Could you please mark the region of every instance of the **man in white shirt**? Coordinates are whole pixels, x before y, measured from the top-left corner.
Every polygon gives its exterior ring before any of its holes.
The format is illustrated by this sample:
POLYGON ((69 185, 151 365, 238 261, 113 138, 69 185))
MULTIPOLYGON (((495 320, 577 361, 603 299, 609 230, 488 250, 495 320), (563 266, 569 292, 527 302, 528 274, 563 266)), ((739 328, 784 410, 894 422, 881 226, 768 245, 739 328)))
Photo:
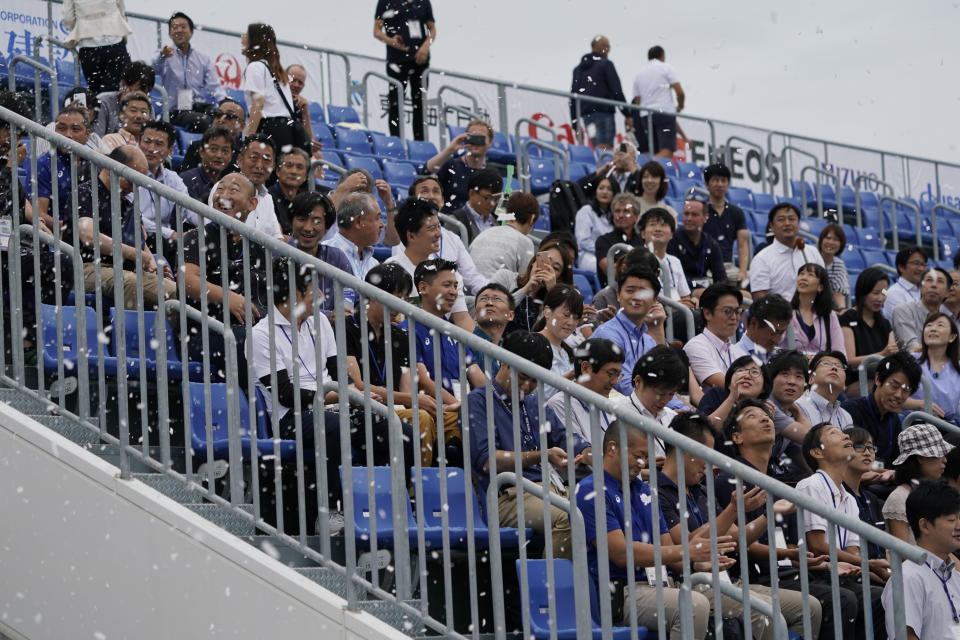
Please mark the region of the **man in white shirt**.
MULTIPOLYGON (((413 279, 418 264, 430 259, 432 255, 438 252, 442 235, 436 206, 432 201, 409 197, 398 210, 395 222, 403 247, 403 251, 390 257, 386 262, 396 262, 405 268, 413 279)), ((475 324, 468 311, 463 289, 463 279, 456 271, 457 295, 450 314, 450 320, 467 331, 473 332, 475 324)))
POLYGON ((899 250, 895 259, 895 263, 899 277, 897 281, 892 284, 887 288, 883 311, 885 317, 890 320, 897 306, 906 302, 920 301, 920 285, 924 276, 928 270, 928 256, 923 248, 912 246, 899 250))
MULTIPOLYGON (((457 264, 457 272, 462 279, 465 287, 471 294, 475 295, 490 282, 489 278, 479 272, 467 248, 458 234, 446 228, 441 226, 441 237, 438 250, 429 257, 447 260, 457 264)), ((444 202, 442 188, 435 176, 418 176, 408 190, 408 197, 416 197, 432 201, 441 209, 444 202)), ((403 253, 404 248, 397 235, 396 243, 393 247, 392 257, 403 253)), ((389 234, 384 240, 384 244, 391 245, 389 234)), ((394 230, 397 225, 393 224, 394 230)))
POLYGON ((672 215, 665 209, 658 207, 654 207, 644 212, 637 224, 637 229, 645 243, 662 263, 666 263, 666 269, 661 267, 660 279, 663 293, 670 298, 683 304, 692 309, 696 309, 696 302, 690 295, 691 291, 681 264, 678 257, 666 253, 667 247, 676 230, 676 222, 672 215))
MULTIPOLYGON (((632 379, 634 391, 624 401, 624 407, 631 407, 640 415, 655 421, 664 427, 668 427, 677 413, 667 406, 677 392, 684 387, 686 380, 686 368, 679 356, 668 345, 658 345, 646 353, 634 366, 632 379)), ((658 459, 665 455, 665 443, 655 438, 655 454, 658 459)))
MULTIPOLYGON (((665 62, 665 53, 663 47, 655 46, 648 50, 648 62, 635 77, 633 85, 634 96, 633 103, 660 112, 652 114, 653 137, 653 149, 649 148, 651 135, 648 129, 651 119, 647 112, 640 113, 636 134, 638 149, 641 153, 653 152, 655 157, 670 158, 676 149, 677 125, 675 113, 681 112, 685 104, 685 95, 676 72, 672 66, 665 62), (677 98, 674 103, 674 92, 677 98)), ((626 126, 628 131, 633 128, 633 118, 626 118, 626 126)))
MULTIPOLYGON (((815 473, 799 481, 795 488, 834 512, 842 513, 855 520, 859 520, 859 508, 855 495, 843 488, 843 479, 848 463, 854 452, 851 440, 838 426, 823 422, 811 428, 804 438, 802 446, 804 460, 815 473)), ((856 596, 861 611, 867 607, 873 607, 873 621, 879 621, 885 615, 880 604, 881 587, 870 586, 870 601, 863 601, 863 586, 858 580, 861 570, 860 539, 857 533, 830 523, 825 517, 805 508, 800 528, 804 532, 808 550, 819 557, 830 554, 829 536, 835 536, 839 587, 849 588, 856 596)), ((888 560, 869 560, 870 571, 885 580, 890 576, 890 565, 888 560)), ((845 637, 864 637, 865 633, 862 613, 857 616, 856 633, 845 637)), ((845 629, 854 626, 844 623, 845 629)))
MULTIPOLYGON (((254 134, 244 138, 236 159, 240 172, 251 181, 255 188, 258 207, 247 216, 246 224, 275 238, 282 239, 283 233, 275 212, 273 198, 264 185, 274 169, 276 156, 273 139, 261 134, 254 134)), ((213 206, 213 195, 216 189, 215 184, 208 199, 208 204, 213 206)))
MULTIPOLYGON (((625 355, 622 349, 610 340, 599 338, 592 338, 585 341, 575 350, 574 367, 574 380, 580 385, 604 397, 608 397, 615 387, 621 376, 621 369, 625 355)), ((570 432, 575 433, 587 443, 591 442, 592 429, 590 417, 590 407, 576 398, 570 398, 570 413, 566 413, 566 401, 564 393, 556 393, 545 403, 554 413, 548 415, 551 420, 555 419, 570 432)), ((598 410, 598 423, 602 432, 605 432, 615 417, 598 410)))
MULTIPOLYGON (((148 165, 148 176, 189 197, 188 189, 178 174, 164 167, 164 163, 173 151, 176 135, 175 129, 170 123, 161 121, 150 121, 144 124, 140 138, 139 147, 146 157, 148 165)), ((148 241, 152 243, 156 240, 158 205, 153 193, 147 189, 140 187, 139 192, 139 207, 143 229, 148 235, 148 241)), ((164 242, 176 240, 176 222, 174 218, 175 206, 173 202, 164 198, 159 198, 159 222, 164 242)), ((187 210, 182 210, 183 222, 195 226, 199 223, 196 214, 187 210)), ((172 244, 162 252, 169 259, 176 250, 172 244)), ((133 199, 132 194, 128 198, 133 199)))
POLYGON ((816 354, 810 364, 810 387, 800 398, 795 401, 795 405, 805 414, 811 425, 828 422, 845 430, 854 426, 852 418, 848 412, 841 407, 838 397, 845 387, 846 356, 840 351, 829 351, 816 354))
POLYGON ((742 294, 736 286, 727 282, 721 282, 710 285, 699 298, 706 326, 704 331, 688 341, 684 347, 695 377, 702 386, 722 386, 727 371, 733 362, 746 354, 735 344, 730 343, 735 334, 741 314, 742 294))
POLYGON ((535 247, 528 235, 536 223, 540 210, 536 198, 530 194, 520 193, 512 193, 505 206, 508 217, 505 224, 492 227, 480 233, 471 245, 470 253, 479 272, 488 278, 493 279, 494 274, 503 269, 512 274, 514 281, 517 274, 525 269, 534 255, 535 247))
POLYGON ((784 334, 793 319, 793 310, 789 302, 777 294, 770 294, 754 300, 749 310, 749 316, 746 326, 746 331, 736 345, 747 354, 753 356, 764 365, 777 352, 784 334))
POLYGON ((773 242, 755 255, 749 269, 749 277, 753 298, 775 292, 788 300, 792 299, 796 289, 797 273, 802 266, 809 263, 825 266, 822 258, 816 247, 806 247, 803 239, 798 237, 800 212, 793 204, 785 202, 774 206, 769 213, 768 220, 775 238, 773 242))

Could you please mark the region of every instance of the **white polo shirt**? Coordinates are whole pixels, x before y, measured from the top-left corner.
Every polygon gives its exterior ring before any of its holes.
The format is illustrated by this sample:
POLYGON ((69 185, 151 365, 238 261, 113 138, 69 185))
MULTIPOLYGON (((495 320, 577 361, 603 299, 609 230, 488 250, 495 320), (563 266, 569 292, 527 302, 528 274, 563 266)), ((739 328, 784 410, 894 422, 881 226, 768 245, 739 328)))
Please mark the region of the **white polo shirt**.
MULTIPOLYGON (((463 284, 474 294, 486 285, 491 280, 479 273, 473 259, 458 234, 441 227, 441 237, 439 251, 431 254, 430 258, 438 258, 454 262, 458 267, 458 274, 461 278, 463 284)), ((397 244, 392 249, 391 257, 397 256, 404 253, 405 248, 403 244, 397 244)))
MULTIPOLYGON (((283 233, 275 212, 273 197, 263 185, 256 190, 257 207, 247 215, 246 224, 275 238, 282 239, 283 233)), ((208 198, 208 205, 212 207, 218 181, 211 189, 208 198)))
MULTIPOLYGON (((544 405, 551 408, 557 417, 566 427, 569 432, 575 433, 588 444, 592 442, 589 406, 578 399, 573 397, 570 398, 570 414, 565 413, 565 393, 555 393, 544 405)), ((615 420, 614 416, 598 410, 598 423, 601 430, 604 434, 610 424, 615 420)))
POLYGON ((920 300, 920 290, 918 286, 901 277, 886 289, 887 296, 883 306, 883 315, 888 319, 893 318, 893 312, 898 306, 907 302, 915 302, 920 300))
POLYGON ((802 250, 788 247, 775 239, 772 243, 756 254, 750 264, 749 275, 752 290, 779 294, 787 300, 791 300, 796 289, 797 272, 804 264, 813 263, 825 267, 822 257, 816 247, 807 246, 802 250))
POLYGON ((738 345, 721 339, 706 328, 703 332, 695 336, 686 343, 683 348, 688 358, 696 380, 700 383, 715 374, 725 375, 732 363, 740 357, 747 355, 738 345))
POLYGON ((661 271, 660 278, 663 285, 669 283, 670 289, 669 297, 674 300, 689 296, 691 292, 682 264, 677 257, 671 254, 665 254, 665 259, 668 269, 661 271))
MULTIPOLYGON (((654 416, 640 401, 635 392, 632 392, 622 400, 624 408, 628 407, 643 417, 651 419, 657 422, 667 428, 678 413, 666 406, 658 415, 654 416)), ((657 437, 654 441, 655 457, 665 456, 665 443, 657 437)))
MULTIPOLYGON (((314 330, 314 316, 310 315, 301 324, 299 330, 295 333, 290 321, 274 307, 273 311, 274 331, 274 341, 270 342, 269 315, 265 315, 252 329, 253 353, 253 367, 256 383, 262 390, 267 391, 260 379, 271 374, 270 360, 271 354, 275 354, 276 371, 286 371, 293 382, 296 374, 301 389, 316 391, 319 386, 330 379, 326 367, 326 360, 337 355, 335 335, 326 316, 319 315, 319 322, 314 330), (316 362, 316 345, 320 346, 322 362, 316 362), (293 340, 297 340, 297 359, 293 358, 293 340)), ((280 405, 276 407, 278 420, 283 418, 291 408, 280 405)), ((268 391, 264 397, 272 397, 268 391)))
MULTIPOLYGON (((859 519, 859 507, 853 494, 835 485, 828 475, 822 471, 817 472, 801 480, 796 486, 797 491, 807 495, 831 508, 835 511, 845 514, 855 519, 859 519)), ((826 519, 810 510, 804 510, 804 516, 803 527, 805 531, 824 531, 828 542, 829 538, 828 530, 832 525, 826 519)), ((836 540, 837 548, 842 550, 851 547, 860 547, 859 535, 842 527, 836 526, 836 540)))

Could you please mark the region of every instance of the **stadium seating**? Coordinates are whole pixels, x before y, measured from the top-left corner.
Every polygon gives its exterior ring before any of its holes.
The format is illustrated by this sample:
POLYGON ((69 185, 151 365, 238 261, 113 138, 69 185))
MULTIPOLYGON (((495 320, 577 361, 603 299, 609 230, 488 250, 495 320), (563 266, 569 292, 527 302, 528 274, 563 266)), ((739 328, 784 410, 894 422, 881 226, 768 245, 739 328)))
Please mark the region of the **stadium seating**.
POLYGON ((335 138, 330 128, 327 124, 320 122, 314 122, 312 125, 314 135, 314 139, 319 141, 322 143, 325 150, 334 148, 336 144, 335 138))
MULTIPOLYGON (((376 531, 375 535, 378 547, 392 547, 394 543, 393 509, 390 474, 390 467, 373 467, 373 483, 368 482, 368 467, 352 467, 353 511, 357 545, 368 549, 373 535, 371 520, 375 523, 376 531), (376 508, 374 514, 371 508, 368 492, 372 488, 376 508)), ((442 530, 440 526, 430 526, 422 522, 418 528, 423 531, 427 547, 437 548, 442 546, 442 530)), ((411 546, 417 545, 418 527, 413 515, 410 500, 404 499, 408 526, 407 533, 411 546)), ((344 468, 340 467, 341 481, 344 468)))
POLYGON ((402 143, 399 138, 391 136, 375 136, 372 137, 372 148, 373 154, 382 158, 386 157, 398 159, 406 159, 407 156, 402 143))
MULTIPOLYGON (((191 443, 195 464, 207 463, 208 455, 208 436, 206 424, 207 401, 210 405, 211 421, 210 439, 212 443, 211 456, 212 460, 229 460, 229 439, 230 425, 228 421, 227 394, 227 385, 223 383, 210 383, 208 390, 203 382, 190 382, 190 425, 191 443)), ((251 428, 248 400, 243 389, 236 389, 236 414, 241 442, 241 453, 244 460, 252 459, 251 428)), ((266 406, 262 398, 258 392, 255 402, 256 412, 255 430, 258 455, 274 456, 274 440, 269 437, 266 406)), ((289 459, 296 455, 296 443, 291 440, 279 440, 281 459, 289 459)))
POLYGON ((384 179, 392 186, 399 188, 403 191, 406 191, 415 179, 417 175, 416 165, 407 161, 396 161, 388 159, 383 159, 383 171, 384 179))
MULTIPOLYGON (((45 369, 49 372, 56 372, 58 367, 58 357, 64 361, 65 375, 76 376, 79 368, 80 346, 75 306, 58 306, 42 304, 40 316, 42 348, 41 356, 45 369), (58 335, 62 344, 62 350, 58 344, 58 335), (58 330, 58 320, 61 324, 62 330, 58 330)), ((98 348, 97 317, 94 309, 84 306, 84 315, 88 369, 92 374, 102 369, 107 377, 117 376, 117 362, 115 357, 108 355, 106 348, 102 360, 97 357, 98 348)))
POLYGON ((349 152, 363 154, 370 154, 372 150, 370 142, 366 132, 360 130, 343 127, 336 127, 336 145, 339 150, 349 152))
POLYGON ((421 166, 439 153, 436 147, 431 141, 420 141, 409 139, 407 141, 407 154, 409 159, 421 166))
POLYGON ((328 122, 333 125, 341 123, 354 123, 359 124, 360 120, 359 116, 354 108, 349 106, 343 106, 327 105, 328 118, 328 122))
MULTIPOLYGON (((159 346, 159 339, 155 332, 156 324, 156 311, 143 311, 143 323, 145 330, 144 339, 144 351, 140 351, 140 341, 138 311, 126 310, 124 314, 124 335, 123 340, 125 352, 127 375, 134 379, 139 379, 141 362, 143 359, 148 380, 155 381, 157 374, 157 350, 159 346)), ((176 334, 167 318, 163 318, 166 324, 165 341, 166 372, 169 380, 181 380, 183 376, 183 365, 176 347, 176 334)), ((110 354, 119 358, 117 322, 117 310, 111 307, 110 312, 112 335, 110 354)), ((187 362, 187 374, 190 380, 201 380, 203 376, 202 362, 187 362)))
POLYGON ((345 153, 343 156, 345 169, 364 169, 368 171, 378 180, 383 179, 383 174, 381 169, 375 158, 367 156, 361 156, 345 153))
POLYGON ((319 103, 311 101, 308 107, 311 123, 325 122, 324 107, 319 103))

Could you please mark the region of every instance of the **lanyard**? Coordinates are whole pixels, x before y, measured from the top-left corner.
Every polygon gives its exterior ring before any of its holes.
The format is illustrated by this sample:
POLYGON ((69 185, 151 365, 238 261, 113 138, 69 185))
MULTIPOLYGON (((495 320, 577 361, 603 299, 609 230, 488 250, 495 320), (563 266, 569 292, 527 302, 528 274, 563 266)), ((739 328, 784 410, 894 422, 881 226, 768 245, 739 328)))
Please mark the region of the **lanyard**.
MULTIPOLYGON (((306 371, 312 378, 317 383, 317 377, 315 373, 310 371, 310 369, 303 359, 301 354, 298 349, 298 359, 306 371)), ((283 326, 277 326, 290 343, 292 348, 292 339, 283 326)), ((310 334, 311 340, 313 343, 315 352, 315 339, 311 330, 310 334)), ((299 341, 299 332, 298 334, 298 343, 299 341)))
MULTIPOLYGON (((933 568, 930 564, 925 562, 925 564, 934 574, 941 583, 944 593, 951 608, 953 623, 960 623, 960 617, 958 614, 956 607, 950 594, 947 585, 950 579, 949 577, 946 579, 942 578, 940 574, 936 571, 933 568)), ((951 578, 953 572, 951 569, 951 578)))
MULTIPOLYGON (((657 416, 653 416, 653 414, 637 403, 635 394, 631 392, 629 397, 632 405, 642 416, 645 412, 650 415, 657 422, 664 426, 657 416)), ((665 449, 665 444, 660 438, 654 437, 655 440, 661 449, 665 449)))
POLYGON ((697 504, 696 500, 691 501, 689 494, 685 496, 686 498, 686 502, 691 514, 694 516, 697 522, 698 528, 703 526, 704 522, 703 516, 698 504, 697 504))
MULTIPOLYGON (((368 338, 368 349, 371 359, 376 371, 380 375, 380 380, 385 386, 386 382, 385 371, 386 364, 385 357, 382 366, 378 361, 373 350, 371 341, 368 338)), ((386 328, 384 328, 384 340, 386 341, 386 328)), ((384 350, 386 350, 386 343, 385 344, 384 350)))
MULTIPOLYGON (((867 517, 866 521, 875 526, 876 524, 869 499, 864 495, 862 504, 855 492, 850 491, 858 505, 858 511, 862 514, 865 508, 867 517)), ((882 549, 875 543, 869 543, 869 549, 875 549, 877 553, 877 557, 882 557, 882 549)), ((874 557, 872 553, 870 557, 874 557)))
MULTIPOLYGON (((835 497, 830 483, 825 473, 818 471, 817 473, 823 480, 827 487, 830 494, 833 507, 836 511, 837 506, 835 497)), ((837 531, 837 535, 840 545, 840 549, 844 550, 846 546, 847 535, 846 530, 835 524, 837 531)))
MULTIPOLYGON (((519 409, 523 420, 524 428, 521 429, 521 451, 533 450, 539 446, 534 436, 534 432, 527 412, 523 401, 519 401, 519 409)), ((507 413, 511 414, 513 413, 501 394, 497 392, 496 386, 494 389, 494 395, 507 413)))
POLYGON ((730 353, 730 346, 728 342, 726 352, 727 350, 728 358, 729 359, 725 360, 720 349, 714 348, 721 362, 724 366, 724 370, 729 369, 732 364, 732 353, 730 353))
MULTIPOLYGON (((604 422, 604 432, 609 428, 610 422, 609 418, 604 411, 600 410, 599 413, 604 422)), ((590 409, 583 401, 577 398, 577 400, 586 412, 589 414, 590 409)))
POLYGON ((183 63, 184 81, 184 88, 190 88, 188 84, 188 71, 189 57, 192 52, 192 46, 184 57, 183 63))

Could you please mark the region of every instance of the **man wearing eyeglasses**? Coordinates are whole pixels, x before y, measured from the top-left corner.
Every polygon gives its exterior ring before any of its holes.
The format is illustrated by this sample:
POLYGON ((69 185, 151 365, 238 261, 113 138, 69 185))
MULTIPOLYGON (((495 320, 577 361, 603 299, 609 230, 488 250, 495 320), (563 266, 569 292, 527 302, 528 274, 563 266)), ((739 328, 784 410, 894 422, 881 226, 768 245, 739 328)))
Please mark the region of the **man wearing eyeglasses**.
POLYGON ((897 281, 888 287, 886 299, 883 308, 883 313, 886 318, 892 318, 893 312, 896 307, 905 302, 916 301, 920 300, 920 285, 924 276, 928 270, 928 257, 925 248, 914 246, 898 250, 895 260, 895 265, 899 276, 897 281))
MULTIPOLYGON (((221 127, 229 130, 233 146, 233 150, 229 165, 223 175, 239 171, 236 162, 236 151, 241 146, 242 138, 242 132, 245 126, 246 116, 243 106, 231 98, 225 98, 219 102, 217 111, 214 112, 214 118, 213 127, 221 127)), ((194 141, 187 147, 180 169, 181 173, 200 165, 202 141, 194 141)))
MULTIPOLYGON (((498 283, 490 282, 480 289, 475 299, 474 314, 474 321, 476 326, 473 333, 487 341, 502 347, 505 328, 514 316, 515 302, 506 287, 498 283)), ((474 355, 478 367, 486 374, 485 361, 485 355, 477 350, 474 355)), ((497 360, 490 358, 490 375, 494 374, 499 370, 500 364, 497 360)))
POLYGON ((877 368, 872 393, 859 398, 846 401, 842 406, 851 416, 852 423, 869 431, 877 448, 877 460, 889 468, 899 453, 897 438, 901 430, 901 421, 899 415, 905 402, 919 387, 922 371, 921 367, 911 355, 902 351, 889 355, 881 361, 877 368))
POLYGON ((810 364, 810 387, 794 404, 805 414, 811 424, 818 424, 822 422, 828 422, 845 430, 853 426, 852 416, 839 404, 838 397, 845 387, 846 356, 840 351, 829 351, 816 354, 810 364))
POLYGON ((687 342, 684 348, 697 381, 704 387, 713 386, 722 386, 726 372, 734 360, 747 354, 737 345, 731 342, 739 324, 742 300, 742 294, 736 286, 727 282, 718 282, 706 288, 700 298, 700 304, 706 324, 704 331, 687 342))

